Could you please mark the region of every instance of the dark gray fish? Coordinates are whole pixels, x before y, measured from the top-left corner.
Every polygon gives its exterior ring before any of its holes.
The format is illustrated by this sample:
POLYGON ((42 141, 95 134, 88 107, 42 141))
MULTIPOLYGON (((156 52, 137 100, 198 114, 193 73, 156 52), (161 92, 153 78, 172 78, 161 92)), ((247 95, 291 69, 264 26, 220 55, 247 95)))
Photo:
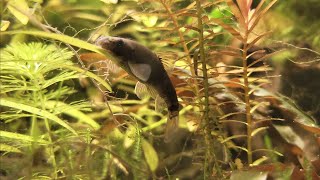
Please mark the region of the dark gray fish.
POLYGON ((123 38, 115 37, 100 37, 96 42, 97 45, 105 49, 110 51, 117 57, 118 61, 114 62, 121 67, 129 74, 137 79, 138 81, 155 90, 158 95, 163 99, 167 106, 169 112, 165 134, 165 141, 168 142, 172 140, 173 134, 177 131, 179 122, 179 105, 175 89, 166 72, 163 65, 157 55, 150 50, 144 46, 140 44, 135 41, 123 38))

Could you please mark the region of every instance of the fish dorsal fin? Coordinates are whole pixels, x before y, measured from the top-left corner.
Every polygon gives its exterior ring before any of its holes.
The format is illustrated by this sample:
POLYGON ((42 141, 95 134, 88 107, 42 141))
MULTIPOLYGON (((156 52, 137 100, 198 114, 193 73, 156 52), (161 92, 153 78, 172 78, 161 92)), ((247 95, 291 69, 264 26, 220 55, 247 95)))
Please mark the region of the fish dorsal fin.
POLYGON ((133 74, 134 75, 140 80, 144 82, 146 82, 149 78, 151 74, 151 66, 149 64, 137 63, 132 63, 130 60, 128 64, 130 69, 133 74))
POLYGON ((147 97, 150 97, 150 95, 146 85, 138 81, 135 86, 135 90, 134 91, 138 98, 143 99, 147 97))
POLYGON ((164 110, 166 106, 166 104, 163 98, 161 98, 158 94, 155 100, 155 111, 162 113, 164 110))

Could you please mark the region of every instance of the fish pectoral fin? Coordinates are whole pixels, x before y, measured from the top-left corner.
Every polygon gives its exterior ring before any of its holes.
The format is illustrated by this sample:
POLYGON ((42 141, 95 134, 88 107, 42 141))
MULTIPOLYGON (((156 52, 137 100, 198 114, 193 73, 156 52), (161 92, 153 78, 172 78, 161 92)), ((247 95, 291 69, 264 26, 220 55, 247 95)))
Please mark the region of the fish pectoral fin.
POLYGON ((150 95, 146 85, 138 81, 135 86, 135 87, 134 91, 137 96, 139 99, 143 99, 149 97, 150 97, 150 95))
POLYGON ((155 99, 155 111, 160 112, 160 113, 163 112, 166 106, 166 104, 163 98, 161 98, 158 94, 155 99))
POLYGON ((149 78, 151 74, 151 66, 149 64, 137 63, 133 63, 130 61, 129 60, 128 64, 131 71, 133 75, 134 75, 140 80, 144 82, 146 82, 149 78))
MULTIPOLYGON (((174 139, 175 135, 178 131, 179 127, 179 116, 174 116, 174 117, 168 118, 166 127, 164 137, 164 142, 168 143, 172 141, 174 139)), ((168 116, 170 117, 170 115, 168 116)))
POLYGON ((145 86, 147 87, 147 90, 150 95, 153 99, 156 99, 158 95, 158 93, 156 89, 149 85, 145 86))

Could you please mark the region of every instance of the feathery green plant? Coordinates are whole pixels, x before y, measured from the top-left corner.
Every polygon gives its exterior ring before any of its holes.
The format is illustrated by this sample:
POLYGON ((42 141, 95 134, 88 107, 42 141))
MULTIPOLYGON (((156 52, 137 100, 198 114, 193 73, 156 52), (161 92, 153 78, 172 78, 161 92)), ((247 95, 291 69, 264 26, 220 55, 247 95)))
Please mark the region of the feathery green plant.
MULTIPOLYGON (((268 71, 272 68, 260 64, 274 54, 264 55, 253 62, 249 59, 264 50, 250 52, 250 48, 258 44, 269 32, 259 32, 258 24, 276 0, 268 1, 262 0, 255 6, 255 10, 251 9, 252 0, 218 0, 214 1, 202 0, 142 0, 137 3, 133 1, 103 1, 92 2, 82 1, 74 8, 75 2, 66 2, 60 10, 61 4, 48 2, 42 3, 20 0, 20 4, 11 2, 5 5, 1 27, 4 42, 30 36, 54 40, 65 44, 71 51, 42 43, 12 44, 1 50, 0 69, 0 92, 1 120, 4 126, 0 131, 0 150, 5 152, 4 156, 18 153, 27 159, 26 174, 13 174, 14 178, 22 176, 29 178, 54 179, 59 178, 100 179, 139 179, 156 178, 163 176, 184 178, 195 172, 196 176, 205 179, 222 179, 230 176, 230 170, 259 165, 281 154, 273 149, 273 139, 267 139, 268 127, 263 123, 281 119, 269 117, 268 109, 271 102, 264 97, 273 98, 276 107, 285 109, 294 115, 294 122, 312 132, 319 133, 319 129, 313 118, 301 111, 285 97, 268 92, 263 86, 269 82, 268 71), (160 135, 167 118, 164 115, 155 111, 150 99, 132 100, 134 80, 111 74, 107 77, 114 85, 115 92, 125 91, 124 98, 105 93, 104 90, 111 91, 110 85, 100 77, 106 74, 104 70, 93 66, 86 67, 82 61, 86 54, 85 50, 105 55, 107 59, 114 60, 111 54, 94 45, 82 40, 88 38, 93 41, 99 34, 133 38, 154 50, 160 57, 165 66, 169 65, 168 73, 173 76, 173 82, 183 108, 180 112, 180 126, 196 133, 191 140, 183 133, 176 144, 162 144, 160 135), (87 94, 78 91, 77 80, 84 77, 90 78, 98 90, 87 96, 98 99, 98 107, 86 102, 87 94), (254 148, 254 141, 263 141, 264 134, 267 147, 260 149, 254 148), (242 133, 226 135, 230 124, 242 133), (24 30, 11 19, 12 16, 23 23, 24 30), (70 61, 74 54, 82 68, 70 61), (41 169, 37 165, 39 156, 46 160, 40 163, 41 169), (227 63, 227 57, 237 63, 232 65, 227 63), (237 153, 241 155, 235 160, 230 158, 237 153), (100 73, 96 76, 89 67, 100 73), (29 27, 41 29, 37 31, 31 31, 29 27), (180 149, 182 140, 186 144, 180 149), (265 152, 266 156, 261 156, 260 152, 265 152), (241 156, 244 152, 247 160, 241 156), (258 71, 261 76, 255 76, 258 71), (170 166, 176 162, 176 167, 170 166), (88 112, 92 108, 94 113, 88 112)), ((284 127, 273 125, 289 144, 295 143, 284 127)), ((267 173, 253 173, 249 171, 246 176, 266 178, 267 173)), ((241 172, 231 174, 231 179, 243 176, 241 172)), ((90 88, 89 82, 85 88, 90 88)))
MULTIPOLYGON (((40 43, 19 44, 21 43, 9 45, 1 51, 0 70, 1 84, 1 97, 0 104, 2 109, 1 116, 2 121, 9 124, 15 122, 21 125, 26 124, 26 121, 32 121, 28 132, 22 134, 15 132, 2 131, 0 135, 1 139, 5 139, 6 145, 14 147, 13 140, 17 140, 31 148, 31 155, 39 148, 36 145, 44 144, 48 151, 51 164, 55 170, 52 177, 57 178, 59 168, 55 156, 55 147, 52 145, 57 141, 54 137, 56 125, 60 125, 70 131, 74 136, 79 136, 75 129, 67 122, 60 117, 63 113, 87 124, 96 129, 100 127, 95 121, 80 111, 89 111, 90 105, 81 99, 68 99, 76 92, 70 84, 74 80, 86 75, 66 67, 74 65, 71 60, 73 53, 65 49, 58 48, 54 45, 48 45, 40 43)), ((22 153, 28 149, 22 148, 22 153)), ((35 172, 30 172, 30 175, 35 172)))

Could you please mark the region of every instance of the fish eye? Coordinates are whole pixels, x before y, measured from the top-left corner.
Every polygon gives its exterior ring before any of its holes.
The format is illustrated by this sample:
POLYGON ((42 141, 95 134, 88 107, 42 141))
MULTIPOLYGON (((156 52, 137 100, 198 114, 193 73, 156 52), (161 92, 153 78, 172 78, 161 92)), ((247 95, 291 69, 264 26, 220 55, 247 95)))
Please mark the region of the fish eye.
POLYGON ((116 44, 117 48, 121 48, 125 45, 124 44, 123 40, 120 40, 116 42, 116 44))

